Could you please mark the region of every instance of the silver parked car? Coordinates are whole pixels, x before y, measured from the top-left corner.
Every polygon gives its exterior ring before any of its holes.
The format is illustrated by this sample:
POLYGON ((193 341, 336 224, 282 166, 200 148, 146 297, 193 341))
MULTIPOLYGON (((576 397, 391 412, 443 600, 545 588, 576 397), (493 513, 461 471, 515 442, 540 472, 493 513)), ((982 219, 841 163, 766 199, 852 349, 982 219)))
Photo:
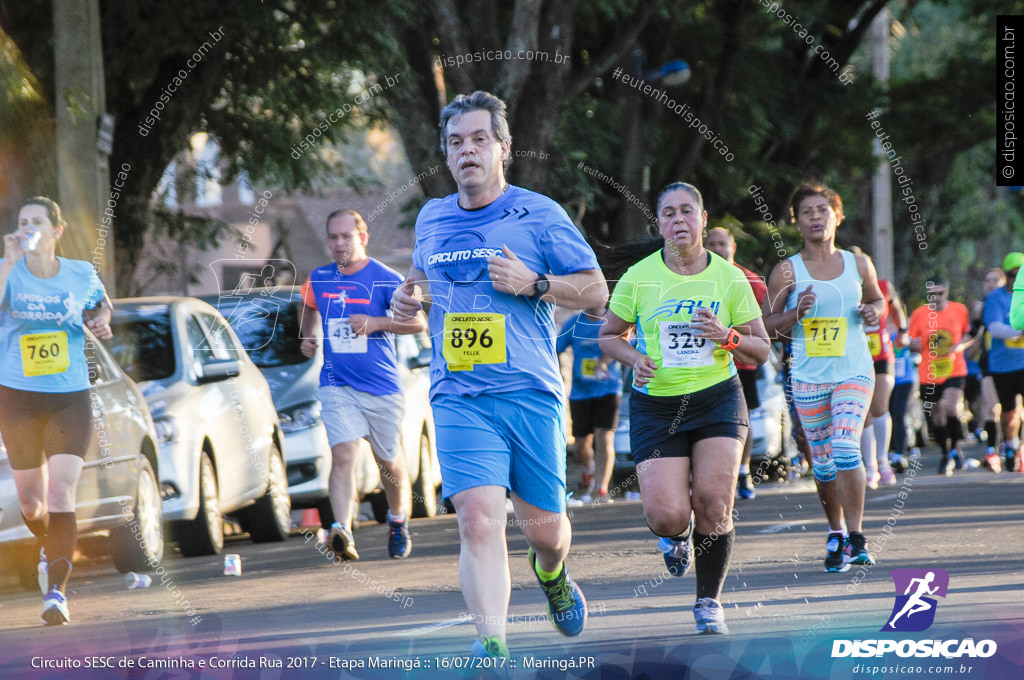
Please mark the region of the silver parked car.
MULTIPOLYGON (((331 453, 317 398, 317 391, 323 359, 321 348, 311 360, 300 352, 299 330, 303 305, 300 286, 272 288, 256 288, 242 292, 229 292, 202 297, 226 318, 252 359, 267 379, 285 438, 286 465, 290 496, 294 507, 319 507, 328 500, 328 485, 331 466, 331 453)), ((435 450, 432 414, 429 404, 429 375, 425 369, 430 359, 430 339, 425 334, 414 336, 395 336, 400 376, 406 401, 406 415, 403 425, 403 443, 412 489, 413 517, 423 517, 436 515, 436 488, 440 482, 440 473, 435 450)), ((381 521, 387 510, 386 500, 380 489, 379 471, 368 445, 362 441, 356 462, 356 484, 359 497, 369 499, 376 518, 381 521)))
POLYGON ((756 377, 760 406, 750 411, 750 431, 749 436, 753 438, 751 454, 751 471, 762 477, 770 478, 785 479, 791 464, 791 460, 798 455, 796 443, 792 436, 792 423, 789 410, 786 402, 782 378, 775 368, 776 356, 773 352, 765 363, 758 367, 756 377))
POLYGON ((256 542, 285 541, 290 530, 290 507, 282 448, 284 438, 266 380, 249 358, 234 332, 214 308, 196 298, 180 297, 117 299, 111 325, 115 337, 106 344, 121 367, 138 383, 152 411, 159 439, 160 478, 164 516, 183 555, 189 556, 219 553, 224 544, 223 515, 231 513, 256 542))
MULTIPOLYGON (((164 544, 158 476, 157 434, 145 400, 139 389, 121 370, 91 333, 86 331, 85 351, 91 384, 90 391, 94 422, 94 436, 88 450, 76 493, 77 526, 80 536, 87 537, 93 534, 108 534, 110 553, 115 567, 122 572, 151 570, 163 556, 164 544)), ((0 441, 0 561, 5 569, 15 569, 23 586, 36 588, 36 566, 39 555, 35 540, 21 518, 19 502, 5 446, 0 441)))

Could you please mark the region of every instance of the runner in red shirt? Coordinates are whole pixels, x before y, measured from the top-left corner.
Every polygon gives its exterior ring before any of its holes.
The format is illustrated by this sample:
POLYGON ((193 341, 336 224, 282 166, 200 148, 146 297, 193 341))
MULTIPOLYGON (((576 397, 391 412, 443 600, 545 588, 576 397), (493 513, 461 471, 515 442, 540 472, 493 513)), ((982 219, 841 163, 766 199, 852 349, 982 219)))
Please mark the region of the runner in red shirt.
POLYGON ((910 342, 907 330, 907 318, 895 289, 885 279, 879 279, 879 286, 887 303, 877 327, 865 329, 874 363, 876 382, 868 419, 862 433, 861 444, 867 476, 867 487, 874 489, 880 485, 896 485, 896 479, 887 459, 892 430, 892 422, 889 412, 889 402, 895 383, 895 357, 893 344, 887 324, 891 314, 898 330, 896 345, 904 348, 910 342))
MULTIPOLYGON (((718 255, 740 269, 747 277, 758 305, 763 305, 767 295, 767 288, 763 278, 735 262, 734 257, 737 247, 735 239, 728 229, 721 227, 709 229, 705 244, 706 249, 718 255)), ((749 412, 761 405, 756 383, 757 366, 743 364, 734 359, 735 364, 749 412)), ((750 475, 750 465, 753 436, 748 436, 745 441, 740 464, 737 492, 740 499, 754 499, 756 494, 750 475)))
POLYGON ((954 465, 961 460, 956 447, 963 434, 962 430, 963 388, 967 371, 964 350, 971 342, 969 314, 965 304, 948 300, 949 284, 945 277, 935 276, 927 282, 928 303, 914 310, 910 319, 911 350, 922 354, 919 370, 921 397, 926 417, 931 421, 933 433, 941 449, 942 457, 938 470, 939 474, 952 475, 954 465))

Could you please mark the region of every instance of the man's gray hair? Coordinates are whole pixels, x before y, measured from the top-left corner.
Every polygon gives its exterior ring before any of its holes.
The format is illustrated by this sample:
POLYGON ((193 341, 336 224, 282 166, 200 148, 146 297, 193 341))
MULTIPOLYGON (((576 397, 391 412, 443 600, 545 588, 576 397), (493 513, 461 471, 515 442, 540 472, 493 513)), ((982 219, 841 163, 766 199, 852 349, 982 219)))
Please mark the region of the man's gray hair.
MULTIPOLYGON (((467 112, 478 110, 484 110, 491 114, 492 133, 499 143, 507 142, 511 145, 511 137, 507 117, 507 108, 505 102, 489 92, 478 90, 469 95, 459 94, 442 110, 440 117, 440 144, 443 155, 447 153, 447 125, 451 119, 467 112)), ((503 161, 503 166, 506 171, 511 162, 511 154, 503 161)))

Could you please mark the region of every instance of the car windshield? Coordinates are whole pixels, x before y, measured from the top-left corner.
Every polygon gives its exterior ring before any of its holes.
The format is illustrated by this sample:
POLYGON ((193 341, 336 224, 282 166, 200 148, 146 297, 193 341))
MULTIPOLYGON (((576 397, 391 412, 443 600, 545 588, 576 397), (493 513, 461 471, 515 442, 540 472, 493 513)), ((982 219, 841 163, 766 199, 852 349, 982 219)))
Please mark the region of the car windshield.
POLYGON ((172 333, 168 308, 163 306, 155 309, 137 310, 116 314, 110 323, 114 338, 105 342, 106 346, 115 360, 128 375, 136 382, 165 379, 174 375, 176 367, 172 333))
POLYGON ((219 310, 226 318, 252 360, 260 369, 300 364, 309 360, 301 353, 299 336, 300 332, 299 304, 295 301, 283 301, 271 298, 254 298, 242 300, 231 306, 225 298, 220 299, 219 310))

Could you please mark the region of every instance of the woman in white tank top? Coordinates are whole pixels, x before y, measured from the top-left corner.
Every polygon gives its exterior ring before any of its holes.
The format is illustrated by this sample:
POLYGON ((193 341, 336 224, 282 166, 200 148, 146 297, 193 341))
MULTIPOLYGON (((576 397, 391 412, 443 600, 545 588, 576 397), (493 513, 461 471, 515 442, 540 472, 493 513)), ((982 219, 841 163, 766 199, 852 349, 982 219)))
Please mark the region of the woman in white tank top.
POLYGON ((830 528, 826 544, 825 571, 836 572, 848 571, 850 564, 875 564, 861 529, 865 491, 865 473, 860 452, 860 438, 874 389, 874 368, 863 327, 877 324, 885 303, 871 259, 835 248, 835 233, 844 216, 840 196, 822 184, 806 184, 797 189, 790 202, 791 214, 804 241, 801 252, 775 266, 770 276, 764 323, 771 339, 792 339, 793 361, 791 376, 794 398, 811 451, 816 485, 830 528))

